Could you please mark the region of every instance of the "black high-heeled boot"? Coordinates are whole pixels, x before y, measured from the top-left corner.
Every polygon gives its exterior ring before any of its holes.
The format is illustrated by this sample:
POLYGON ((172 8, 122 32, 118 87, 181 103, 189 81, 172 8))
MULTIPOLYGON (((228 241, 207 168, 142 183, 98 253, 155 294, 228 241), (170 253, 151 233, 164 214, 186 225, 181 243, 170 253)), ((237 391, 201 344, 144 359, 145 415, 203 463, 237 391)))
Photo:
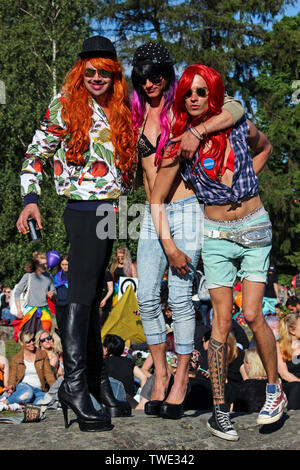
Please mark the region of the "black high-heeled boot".
POLYGON ((68 307, 65 314, 60 316, 58 325, 63 349, 64 375, 64 379, 58 391, 58 398, 61 404, 64 416, 65 428, 69 427, 68 418, 68 408, 72 409, 76 415, 79 425, 81 431, 107 431, 113 428, 110 417, 100 411, 96 411, 92 403, 87 384, 86 375, 87 339, 90 307, 81 304, 71 303, 68 307))
POLYGON ((103 359, 103 354, 101 336, 100 315, 98 305, 94 305, 91 310, 90 317, 90 322, 88 334, 87 367, 87 379, 89 391, 102 407, 103 411, 112 417, 126 417, 131 416, 131 407, 129 403, 118 400, 114 396, 103 359))

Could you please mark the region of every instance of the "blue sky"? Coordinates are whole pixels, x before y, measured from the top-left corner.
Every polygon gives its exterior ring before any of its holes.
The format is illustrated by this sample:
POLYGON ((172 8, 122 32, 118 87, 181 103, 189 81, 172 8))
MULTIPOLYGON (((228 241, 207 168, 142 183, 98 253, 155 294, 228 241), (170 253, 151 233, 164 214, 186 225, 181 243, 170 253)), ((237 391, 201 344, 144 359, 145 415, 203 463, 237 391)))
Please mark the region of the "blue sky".
POLYGON ((297 2, 296 6, 295 7, 291 7, 291 6, 287 8, 285 15, 288 16, 293 16, 298 15, 296 14, 300 12, 300 2, 297 2))

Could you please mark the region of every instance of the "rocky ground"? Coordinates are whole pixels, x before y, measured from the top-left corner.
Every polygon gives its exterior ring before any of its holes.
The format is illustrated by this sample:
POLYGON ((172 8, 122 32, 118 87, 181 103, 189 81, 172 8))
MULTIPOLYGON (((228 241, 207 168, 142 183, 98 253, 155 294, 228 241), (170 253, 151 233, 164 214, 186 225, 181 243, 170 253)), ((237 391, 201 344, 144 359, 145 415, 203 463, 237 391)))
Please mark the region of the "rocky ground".
POLYGON ((160 418, 146 416, 142 411, 134 411, 131 418, 112 418, 114 427, 111 431, 98 433, 86 433, 80 431, 75 416, 71 413, 72 422, 68 430, 64 428, 63 416, 61 411, 48 410, 46 414, 46 418, 39 423, 22 424, 12 424, 0 423, 0 436, 1 434, 0 450, 71 450, 75 451, 92 450, 111 451, 104 453, 105 458, 116 458, 121 455, 131 456, 140 455, 135 451, 144 451, 146 456, 160 455, 160 451, 174 451, 166 454, 172 454, 176 451, 181 451, 180 455, 193 456, 199 455, 197 451, 224 450, 300 450, 300 411, 291 411, 282 418, 280 422, 267 426, 257 426, 256 421, 256 414, 233 414, 233 421, 240 436, 239 442, 229 442, 212 436, 206 429, 206 422, 210 414, 206 412, 192 411, 186 411, 184 417, 180 420, 173 421, 160 418))

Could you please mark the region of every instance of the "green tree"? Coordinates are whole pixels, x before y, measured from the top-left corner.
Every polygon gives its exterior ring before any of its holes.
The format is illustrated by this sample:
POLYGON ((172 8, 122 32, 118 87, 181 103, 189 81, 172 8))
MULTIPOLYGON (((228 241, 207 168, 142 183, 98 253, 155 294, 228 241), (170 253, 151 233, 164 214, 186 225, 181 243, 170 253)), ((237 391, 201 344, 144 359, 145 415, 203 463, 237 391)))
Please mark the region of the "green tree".
POLYGON ((182 67, 197 62, 204 63, 217 69, 222 75, 226 76, 227 88, 232 93, 239 89, 249 108, 251 93, 253 87, 256 70, 260 63, 259 46, 263 44, 265 34, 277 14, 282 13, 287 5, 295 4, 294 0, 251 1, 235 0, 124 0, 116 1, 110 0, 100 0, 99 5, 103 12, 104 18, 99 27, 101 33, 111 27, 111 33, 119 40, 119 49, 127 60, 132 56, 136 47, 142 43, 151 39, 164 42, 176 60, 179 74, 182 67))
POLYGON ((263 67, 258 75, 255 85, 255 98, 257 106, 256 120, 258 125, 267 135, 273 145, 273 153, 269 160, 267 169, 261 173, 260 178, 263 200, 270 214, 273 224, 273 246, 272 255, 273 259, 283 272, 289 274, 296 273, 300 265, 300 115, 300 48, 300 14, 294 17, 286 17, 274 25, 273 30, 267 34, 261 53, 263 60, 263 67))

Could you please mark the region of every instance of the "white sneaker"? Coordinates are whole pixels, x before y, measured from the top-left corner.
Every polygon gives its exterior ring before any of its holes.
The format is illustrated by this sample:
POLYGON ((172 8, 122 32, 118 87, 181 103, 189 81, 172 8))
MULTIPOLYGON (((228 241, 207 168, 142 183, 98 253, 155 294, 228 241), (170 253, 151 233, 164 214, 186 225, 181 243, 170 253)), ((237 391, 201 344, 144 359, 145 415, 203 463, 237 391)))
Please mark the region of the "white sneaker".
POLYGON ((223 439, 231 441, 236 441, 240 439, 235 429, 230 420, 229 405, 225 404, 221 404, 219 405, 214 405, 213 410, 213 414, 209 419, 207 423, 207 429, 214 435, 223 439))
POLYGON ((266 400, 264 405, 259 414, 257 420, 257 424, 263 425, 266 424, 270 424, 279 420, 287 409, 287 398, 282 388, 281 380, 279 384, 267 384, 266 389, 266 400))

